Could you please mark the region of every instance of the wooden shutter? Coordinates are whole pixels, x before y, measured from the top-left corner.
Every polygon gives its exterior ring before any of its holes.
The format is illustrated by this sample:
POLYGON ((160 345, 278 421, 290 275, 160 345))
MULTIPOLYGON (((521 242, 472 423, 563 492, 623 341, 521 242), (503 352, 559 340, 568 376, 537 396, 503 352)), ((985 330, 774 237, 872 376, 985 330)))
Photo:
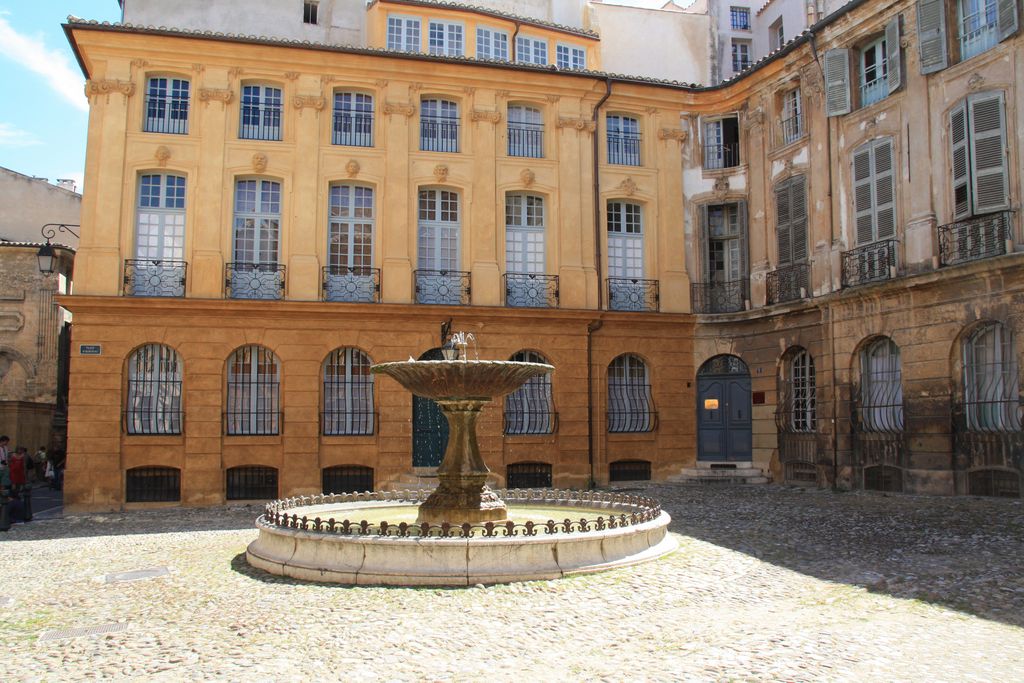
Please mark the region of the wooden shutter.
POLYGON ((890 95, 901 86, 901 57, 900 34, 900 15, 896 15, 888 22, 885 29, 886 47, 887 79, 888 91, 890 95))
POLYGON ((918 42, 920 58, 920 71, 923 75, 939 71, 947 67, 948 63, 948 54, 946 26, 945 0, 918 0, 917 7, 918 42))
POLYGON ((711 265, 709 255, 709 248, 710 238, 709 234, 710 226, 709 227, 708 205, 705 204, 700 207, 701 215, 700 244, 699 261, 704 275, 703 282, 708 283, 712 282, 711 273, 711 265))
POLYGON ((857 245, 867 244, 874 240, 873 216, 873 184, 874 178, 870 144, 867 144, 853 154, 853 177, 854 209, 857 245))
POLYGON ((826 98, 826 113, 828 117, 846 114, 851 111, 850 70, 850 50, 842 49, 833 49, 825 52, 824 57, 825 86, 826 98))
POLYGON ((971 193, 974 213, 979 214, 1009 209, 1008 175, 1007 170, 1005 125, 1002 93, 984 93, 968 97, 968 117, 970 136, 971 173, 972 177, 971 193))
POLYGON ((895 226, 894 176, 893 169, 893 144, 889 138, 876 143, 873 148, 874 163, 875 209, 876 238, 880 240, 895 237, 895 226))
POLYGON ((1018 28, 1018 13, 1017 4, 1019 0, 997 0, 997 21, 998 39, 1000 42, 1016 32, 1018 28))
POLYGON ((747 203, 744 199, 736 203, 736 210, 738 214, 740 249, 740 277, 745 279, 749 276, 748 253, 748 234, 747 203))
POLYGON ((970 166, 968 147, 967 124, 967 104, 965 99, 950 112, 950 132, 954 218, 959 219, 970 215, 972 207, 971 199, 970 166))
POLYGON ((801 176, 790 180, 792 261, 795 263, 807 260, 808 250, 808 241, 807 228, 808 224, 807 213, 806 180, 801 176))
POLYGON ((779 266, 788 265, 793 262, 793 248, 791 224, 791 182, 787 180, 779 184, 775 189, 777 244, 778 251, 777 260, 779 266))

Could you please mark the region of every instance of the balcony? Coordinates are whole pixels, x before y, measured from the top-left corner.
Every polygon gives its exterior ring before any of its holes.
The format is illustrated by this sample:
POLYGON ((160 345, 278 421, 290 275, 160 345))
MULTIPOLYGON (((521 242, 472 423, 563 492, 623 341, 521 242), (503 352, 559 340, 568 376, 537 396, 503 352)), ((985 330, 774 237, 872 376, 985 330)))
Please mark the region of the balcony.
POLYGON ((144 121, 144 131, 149 132, 175 134, 188 134, 188 117, 189 101, 187 97, 181 98, 160 97, 148 95, 145 98, 145 107, 146 115, 144 121))
POLYGON ((655 312, 659 310, 660 299, 659 280, 631 278, 607 278, 609 310, 624 311, 644 311, 655 312))
POLYGON ((896 277, 898 266, 898 242, 894 240, 888 240, 874 243, 841 253, 842 267, 842 288, 857 286, 872 282, 892 279, 896 277))
POLYGON ((1001 255, 1008 253, 1012 240, 1012 212, 1007 211, 968 219, 937 227, 940 255, 940 266, 954 265, 1001 255))
POLYGON ((965 61, 992 48, 999 42, 997 21, 988 21, 988 17, 981 17, 977 14, 970 18, 965 18, 962 23, 960 39, 961 59, 965 61), (967 26, 978 26, 973 30, 967 30, 967 26))
POLYGON ((863 108, 875 103, 885 98, 889 95, 888 81, 886 77, 881 77, 860 86, 860 103, 863 108))
POLYGON ((782 119, 779 123, 779 135, 780 144, 784 146, 794 142, 800 138, 803 134, 803 125, 802 116, 795 115, 790 117, 782 119))
POLYGON ((767 273, 766 284, 766 303, 769 305, 806 298, 810 292, 809 284, 810 268, 809 264, 799 263, 778 268, 774 271, 767 273))
POLYGON ((322 300, 330 302, 363 303, 376 303, 380 301, 380 269, 364 267, 326 266, 322 268, 322 300))
POLYGON ((706 170, 717 170, 736 167, 740 165, 739 142, 731 142, 733 143, 711 144, 707 144, 703 146, 703 168, 706 170))
POLYGON ((182 260, 164 259, 138 259, 124 261, 123 278, 123 296, 168 297, 183 297, 185 293, 187 262, 182 260))
POLYGON ((283 298, 285 286, 285 266, 275 263, 261 263, 235 262, 226 264, 225 273, 225 293, 228 298, 239 299, 278 300, 283 298))
POLYGON ((508 126, 508 156, 516 157, 543 158, 543 125, 517 122, 510 122, 508 126))
POLYGON ((423 117, 421 121, 420 134, 420 151, 446 152, 459 153, 459 123, 457 119, 447 119, 423 117))
POLYGON ((358 113, 351 111, 341 110, 333 112, 332 145, 368 147, 373 147, 373 113, 358 113))
POLYGON ((461 305, 469 305, 471 298, 471 276, 469 272, 449 270, 425 270, 421 269, 414 271, 416 302, 422 304, 461 305))
POLYGON ((557 275, 551 275, 527 273, 506 273, 504 276, 505 304, 510 307, 557 308, 559 304, 559 279, 557 275))
POLYGON ((608 133, 607 137, 608 153, 608 163, 617 165, 640 166, 640 150, 641 138, 638 133, 608 133))
POLYGON ((692 309, 694 313, 712 313, 710 314, 739 312, 746 309, 746 303, 749 297, 749 279, 744 278, 738 280, 721 282, 697 283, 691 285, 692 309))

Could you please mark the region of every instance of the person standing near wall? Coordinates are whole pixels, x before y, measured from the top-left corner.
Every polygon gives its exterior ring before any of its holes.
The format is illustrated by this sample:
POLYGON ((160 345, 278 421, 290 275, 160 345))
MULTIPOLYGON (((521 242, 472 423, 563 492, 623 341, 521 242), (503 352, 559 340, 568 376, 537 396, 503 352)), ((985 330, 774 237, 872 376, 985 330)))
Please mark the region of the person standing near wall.
POLYGON ((4 435, 0 435, 0 464, 6 465, 9 455, 9 444, 10 440, 8 436, 4 435))

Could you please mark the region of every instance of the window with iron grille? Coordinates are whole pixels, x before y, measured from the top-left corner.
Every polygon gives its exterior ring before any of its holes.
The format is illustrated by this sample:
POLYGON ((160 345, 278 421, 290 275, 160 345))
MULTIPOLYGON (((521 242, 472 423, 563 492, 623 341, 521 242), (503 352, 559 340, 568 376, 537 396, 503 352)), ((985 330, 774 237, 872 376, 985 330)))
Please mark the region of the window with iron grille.
POLYGON ((373 243, 375 219, 374 212, 374 192, 372 188, 358 185, 339 184, 330 186, 329 198, 328 265, 334 270, 350 269, 356 272, 366 272, 373 264, 373 243))
MULTIPOLYGON (((542 374, 530 378, 515 391, 507 395, 504 404, 504 430, 506 435, 531 434, 551 434, 555 427, 555 417, 552 393, 551 374, 542 374)), ((549 363, 541 354, 531 351, 520 351, 509 359, 516 362, 549 363)))
POLYGON ((785 431, 801 433, 816 432, 816 386, 815 365, 812 357, 805 349, 797 348, 790 352, 783 364, 782 389, 782 397, 784 416, 781 425, 785 431))
POLYGON ((280 409, 280 368, 278 360, 273 352, 262 346, 250 345, 236 349, 229 359, 227 370, 227 388, 226 433, 230 435, 274 435, 279 433, 280 409))
POLYGON ((641 205, 633 202, 613 200, 607 202, 608 273, 611 278, 644 278, 644 256, 643 211, 641 205))
POLYGON ((138 502, 179 502, 181 498, 180 493, 180 470, 176 468, 160 467, 140 467, 128 469, 125 474, 126 492, 125 500, 129 503, 138 502))
POLYGON ((282 139, 281 127, 282 119, 282 89, 267 85, 244 85, 242 91, 240 113, 241 117, 239 135, 239 139, 247 139, 277 141, 282 139))
POLYGON ((738 118, 733 115, 708 121, 704 121, 702 129, 703 135, 703 168, 707 170, 716 170, 735 167, 740 165, 740 132, 738 118))
POLYGON ((278 470, 272 467, 252 466, 244 466, 226 469, 226 500, 265 500, 278 498, 278 470))
POLYGON ((651 462, 642 460, 620 460, 609 464, 609 480, 613 482, 618 481, 649 481, 651 478, 651 462))
POLYGON ((333 125, 332 144, 350 146, 373 147, 373 129, 374 107, 372 95, 354 92, 335 92, 334 97, 333 125))
POLYGON ((730 25, 733 30, 750 30, 750 9, 745 7, 730 6, 730 25))
POLYGON ((639 120, 633 117, 609 113, 606 117, 607 137, 607 163, 612 164, 636 166, 641 166, 641 151, 640 144, 641 138, 639 120))
POLYGON ((586 52, 585 48, 563 44, 556 44, 556 66, 561 69, 581 70, 586 69, 586 52))
POLYGON ((508 33, 494 29, 482 27, 477 27, 476 56, 479 59, 490 59, 494 60, 507 61, 509 57, 508 49, 509 43, 508 33))
POLYGON ((734 73, 738 73, 750 67, 751 63, 751 45, 750 41, 733 39, 731 42, 732 68, 734 73))
POLYGON ((963 391, 964 411, 967 430, 993 433, 1014 432, 1022 430, 1019 387, 1020 380, 1012 330, 999 323, 990 323, 982 326, 970 335, 963 345, 963 391))
POLYGON ((527 488, 552 488, 552 466, 547 463, 515 463, 507 465, 506 488, 510 489, 527 488))
POLYGON ((992 469, 983 469, 970 472, 968 476, 968 495, 1019 498, 1021 493, 1021 476, 1017 471, 992 469))
POLYGON ((155 434, 180 434, 182 430, 182 365, 178 354, 170 347, 159 344, 147 344, 137 349, 129 356, 125 423, 127 433, 132 435, 155 434))
POLYGON ((794 88, 784 93, 782 97, 782 118, 780 123, 782 144, 787 145, 799 139, 803 134, 803 129, 801 95, 799 88, 794 88))
POLYGON ((543 65, 547 65, 548 61, 547 52, 547 41, 543 39, 520 35, 516 39, 516 62, 523 63, 543 65))
POLYGON ((314 25, 318 24, 318 3, 311 0, 305 0, 303 4, 303 22, 306 24, 310 24, 314 25))
POLYGON ((374 470, 370 467, 351 465, 326 467, 322 471, 322 493, 326 494, 339 493, 351 493, 372 492, 374 488, 374 470))
POLYGON ((508 155, 518 157, 543 158, 543 120, 541 110, 532 106, 516 104, 510 104, 508 108, 508 155))
POLYGON ((440 99, 426 98, 421 100, 420 121, 420 151, 448 152, 459 152, 459 111, 457 102, 440 99))
POLYGON ((145 103, 146 114, 144 122, 144 132, 188 134, 189 104, 190 82, 185 79, 166 77, 153 77, 148 79, 145 103))
POLYGON ((644 432, 654 431, 655 423, 655 414, 647 367, 643 360, 632 354, 623 354, 614 359, 608 367, 608 431, 615 433, 644 432))
POLYGON ((340 348, 331 352, 323 364, 323 402, 322 429, 324 435, 369 435, 374 433, 373 377, 370 372, 371 360, 366 354, 356 348, 340 348))
POLYGON ((900 350, 889 338, 880 338, 869 344, 860 354, 861 371, 860 410, 861 427, 868 432, 903 432, 904 422, 900 350))
POLYGON ((388 15, 386 49, 407 52, 417 52, 421 51, 420 38, 420 19, 412 17, 405 17, 393 15, 388 15))
POLYGON ((274 264, 278 263, 281 207, 281 183, 269 180, 250 179, 237 181, 235 197, 233 257, 235 262, 247 263, 274 264))
MULTIPOLYGON (((460 198, 457 192, 443 189, 425 188, 419 191, 418 206, 418 239, 417 246, 418 254, 417 267, 422 270, 450 272, 457 271, 460 264, 460 198)), ((444 294, 428 295, 422 293, 418 303, 459 303, 462 292, 450 291, 451 298, 447 298, 444 294)))
POLYGON ((860 102, 862 107, 870 105, 883 99, 889 95, 887 44, 886 37, 881 37, 860 50, 860 102))
POLYGON ((464 28, 462 24, 451 22, 431 20, 428 25, 428 53, 433 55, 454 56, 460 57, 464 55, 464 28))
POLYGON ((184 292, 183 274, 181 269, 184 264, 186 177, 172 174, 142 174, 139 179, 138 203, 136 217, 134 273, 127 283, 129 292, 135 296, 182 296, 184 292))
POLYGON ((958 28, 961 60, 965 60, 989 50, 999 42, 999 25, 998 14, 999 10, 997 0, 959 0, 957 4, 958 16, 958 28))
POLYGON ((545 272, 545 214, 543 197, 526 193, 506 193, 506 273, 538 274, 545 272))
POLYGON ((887 492, 903 492, 903 472, 900 468, 884 465, 865 467, 863 473, 865 490, 871 490, 887 492))

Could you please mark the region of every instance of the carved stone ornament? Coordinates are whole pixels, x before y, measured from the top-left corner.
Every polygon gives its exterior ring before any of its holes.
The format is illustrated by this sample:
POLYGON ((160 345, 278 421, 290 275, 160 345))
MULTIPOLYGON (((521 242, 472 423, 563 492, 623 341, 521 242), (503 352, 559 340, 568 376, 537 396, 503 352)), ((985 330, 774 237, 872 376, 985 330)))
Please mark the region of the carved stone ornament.
POLYGON ((88 98, 103 95, 109 95, 112 93, 120 93, 127 98, 133 95, 135 91, 135 85, 133 82, 108 79, 103 79, 99 80, 86 80, 85 93, 88 98))
POLYGON ((823 85, 820 74, 816 65, 811 65, 801 70, 801 88, 804 94, 816 101, 820 99, 823 94, 823 85))
POLYGON ((653 115, 657 114, 660 110, 656 107, 646 107, 645 109, 646 113, 653 115))
POLYGON ((467 86, 462 88, 463 93, 471 96, 475 94, 476 90, 476 88, 471 86, 467 86))
POLYGON ((510 96, 510 91, 508 90, 496 90, 495 93, 496 97, 502 98, 506 98, 510 96))
POLYGON ((870 117, 864 121, 864 126, 866 130, 873 130, 877 126, 878 122, 877 117, 870 117))
POLYGON ((658 132, 658 140, 675 140, 681 143, 685 143, 687 139, 688 135, 687 131, 681 129, 665 128, 661 128, 658 132))
POLYGON ((171 156, 171 150, 167 147, 162 145, 157 147, 154 156, 157 162, 160 167, 165 167, 171 156))
POLYGON ((784 172, 791 175, 794 165, 792 158, 788 158, 783 162, 784 172))
POLYGON ((618 189, 627 196, 633 196, 638 189, 638 187, 631 177, 628 177, 619 184, 618 189))
POLYGON ((378 79, 373 82, 377 88, 387 88, 389 81, 386 79, 378 79))
POLYGON ((149 63, 146 59, 136 58, 131 60, 131 65, 136 68, 141 68, 149 65, 149 63))
POLYGON ((419 91, 423 89, 423 83, 419 82, 414 82, 409 84, 408 89, 410 93, 414 93, 419 91))
POLYGON ((442 183, 447 181, 449 170, 448 166, 441 164, 437 164, 433 170, 433 174, 438 183, 442 183))
POLYGON ((353 159, 348 161, 345 168, 349 178, 355 178, 358 174, 360 170, 360 165, 357 161, 353 159))
POLYGON ((491 111, 475 109, 471 111, 470 117, 473 122, 484 121, 488 121, 494 124, 500 123, 502 117, 501 113, 497 111, 491 111))
POLYGON ((230 78, 237 78, 241 76, 244 72, 243 68, 239 67, 233 67, 228 70, 228 74, 230 78))
POLYGON ((262 153, 254 153, 252 157, 252 162, 253 170, 258 173, 262 173, 266 170, 268 163, 268 158, 266 154, 262 153))
POLYGON ((764 109, 760 106, 748 111, 743 116, 743 127, 749 130, 760 126, 764 123, 765 117, 764 109))
POLYGON ((232 90, 224 89, 200 88, 198 91, 198 98, 201 102, 208 103, 211 101, 219 101, 223 105, 227 105, 233 100, 234 94, 232 90))
POLYGON ((527 187, 531 187, 535 180, 535 175, 533 171, 528 168, 524 168, 520 174, 520 178, 523 184, 527 187))
POLYGON ((312 108, 318 111, 322 111, 326 105, 326 101, 323 96, 305 95, 298 95, 293 98, 293 105, 295 109, 312 108))
POLYGON ((967 86, 970 91, 977 91, 985 87, 985 77, 978 73, 974 73, 967 79, 967 86))
POLYGON ((416 107, 409 103, 403 103, 387 102, 382 105, 382 110, 385 115, 401 114, 408 118, 414 115, 416 111, 416 107))
POLYGON ((549 94, 545 96, 546 101, 553 104, 560 102, 560 95, 554 94, 549 94))
POLYGON ((191 66, 192 71, 196 73, 203 73, 205 70, 205 65, 201 63, 193 63, 191 66))
POLYGON ((300 74, 296 71, 287 71, 284 75, 287 80, 292 81, 297 80, 300 74))
POLYGON ((724 177, 720 177, 715 180, 713 187, 713 192, 718 199, 724 199, 730 188, 728 179, 724 177))
POLYGON ((573 128, 578 131, 584 131, 593 132, 596 128, 596 122, 582 118, 559 117, 556 127, 559 128, 573 128))

